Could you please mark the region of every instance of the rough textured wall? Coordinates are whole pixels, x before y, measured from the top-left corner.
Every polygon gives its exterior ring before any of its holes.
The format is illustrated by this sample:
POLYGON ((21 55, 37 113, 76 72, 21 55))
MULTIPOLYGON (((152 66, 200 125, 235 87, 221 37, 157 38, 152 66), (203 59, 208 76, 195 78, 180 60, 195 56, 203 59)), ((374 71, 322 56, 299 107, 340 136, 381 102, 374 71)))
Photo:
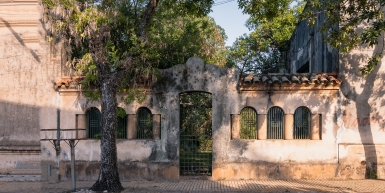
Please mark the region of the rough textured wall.
MULTIPOLYGON (((299 23, 291 40, 291 44, 289 65, 294 73, 304 62, 314 60, 315 67, 311 67, 317 72, 325 72, 336 71, 342 80, 342 84, 333 119, 338 129, 336 133, 336 141, 338 148, 339 175, 346 178, 385 178, 384 167, 385 159, 382 155, 384 151, 385 125, 385 119, 384 115, 385 109, 384 85, 385 77, 385 73, 384 60, 381 61, 367 77, 363 77, 359 71, 367 62, 369 57, 382 51, 384 42, 382 35, 379 39, 379 45, 372 47, 368 47, 363 45, 345 55, 338 55, 339 52, 331 50, 329 45, 322 43, 323 35, 316 29, 323 23, 323 15, 321 14, 313 28, 307 26, 305 20, 299 23), (310 34, 314 34, 314 51, 312 51, 313 47, 309 47, 307 42, 312 42, 312 38, 310 34)), ((359 28, 365 27, 363 23, 359 28)))
POLYGON ((364 77, 360 74, 359 69, 367 63, 369 57, 380 52, 383 47, 384 42, 383 36, 379 38, 379 45, 372 48, 370 47, 362 46, 341 57, 340 62, 340 70, 339 74, 343 82, 341 89, 341 95, 340 102, 341 108, 338 114, 338 123, 340 127, 340 143, 345 144, 355 144, 351 147, 344 146, 349 152, 346 157, 352 159, 344 159, 342 162, 349 166, 358 168, 359 164, 366 177, 374 178, 376 177, 385 178, 385 158, 383 154, 385 150, 384 142, 385 134, 385 118, 384 114, 385 110, 385 62, 383 58, 380 62, 368 76, 364 77))
MULTIPOLYGON (((0 78, 1 83, 0 88, 0 154, 5 154, 0 156, 0 173, 17 174, 20 168, 25 168, 27 162, 35 163, 40 161, 40 129, 56 127, 56 122, 51 120, 56 120, 57 97, 57 93, 54 89, 54 82, 58 80, 59 76, 60 68, 55 61, 50 61, 49 54, 49 49, 44 36, 45 32, 43 26, 40 25, 40 11, 41 7, 38 1, 2 1, 0 5, 0 78)), ((34 174, 41 173, 37 170, 29 172, 34 174)), ((32 163, 31 168, 36 170, 36 167, 32 163)), ((28 169, 23 171, 28 173, 28 169)))
MULTIPOLYGON (((139 107, 148 107, 153 114, 161 114, 161 140, 151 140, 123 139, 117 141, 118 156, 121 178, 126 179, 142 178, 149 179, 179 179, 180 112, 179 95, 184 92, 197 91, 212 93, 213 165, 213 178, 217 179, 284 178, 328 178, 335 177, 338 159, 337 155, 338 148, 336 142, 337 130, 334 113, 337 108, 338 92, 322 91, 323 85, 317 90, 310 90, 305 87, 301 90, 292 89, 284 91, 240 91, 236 90, 239 77, 239 73, 232 69, 227 69, 208 64, 198 57, 193 57, 188 60, 186 64, 176 66, 162 71, 162 76, 157 79, 152 89, 148 90, 148 95, 145 101, 141 104, 135 102, 127 106, 120 102, 120 106, 125 109, 127 114, 135 114, 139 107), (238 114, 246 106, 254 107, 259 115, 265 115, 271 106, 280 106, 286 114, 293 114, 297 107, 304 106, 309 108, 312 114, 322 114, 321 126, 322 140, 237 140, 231 139, 231 114, 238 114), (324 176, 318 176, 319 172, 324 172, 324 176), (319 168, 312 173, 313 167, 319 168)), ((89 107, 100 107, 99 103, 87 101, 76 89, 62 86, 60 90, 61 100, 61 128, 70 130, 62 132, 62 137, 75 136, 69 132, 76 130, 76 114, 84 114, 89 107)), ((78 175, 79 179, 93 179, 97 178, 100 153, 99 140, 88 139, 80 141, 76 147, 76 157, 79 168, 78 175)), ((55 160, 55 153, 49 142, 44 142, 42 156, 48 160, 55 160)), ((69 146, 62 142, 61 160, 68 163, 70 159, 69 146)), ((69 177, 69 165, 64 163, 61 167, 61 173, 67 180, 69 177)), ((41 136, 56 135, 54 130, 52 134, 46 133, 41 136)))

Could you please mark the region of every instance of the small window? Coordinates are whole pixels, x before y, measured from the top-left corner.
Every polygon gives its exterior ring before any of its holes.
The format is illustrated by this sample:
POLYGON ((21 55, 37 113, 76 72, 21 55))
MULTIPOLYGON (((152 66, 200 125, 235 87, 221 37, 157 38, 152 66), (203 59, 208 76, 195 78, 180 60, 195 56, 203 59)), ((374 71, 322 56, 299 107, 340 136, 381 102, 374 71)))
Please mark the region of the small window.
POLYGON ((268 126, 267 131, 267 139, 284 139, 284 113, 282 109, 278 107, 273 107, 269 109, 267 116, 268 122, 267 121, 268 126))
POLYGON ((310 139, 310 112, 308 108, 304 107, 301 107, 297 108, 294 114, 294 128, 293 133, 294 139, 310 139))
POLYGON ((127 117, 126 113, 124 109, 119 107, 117 112, 117 121, 116 138, 119 139, 127 139, 127 117))
POLYGON ((152 122, 152 116, 151 112, 148 108, 142 107, 138 109, 137 116, 137 139, 153 139, 152 122))
POLYGON ((256 139, 257 137, 256 133, 257 129, 257 114, 255 110, 253 108, 249 107, 245 107, 241 112, 240 115, 240 138, 243 139, 256 139))
POLYGON ((93 107, 91 107, 87 112, 86 118, 87 120, 87 137, 90 139, 100 139, 100 131, 101 133, 100 124, 100 119, 101 115, 99 110, 97 108, 93 107))

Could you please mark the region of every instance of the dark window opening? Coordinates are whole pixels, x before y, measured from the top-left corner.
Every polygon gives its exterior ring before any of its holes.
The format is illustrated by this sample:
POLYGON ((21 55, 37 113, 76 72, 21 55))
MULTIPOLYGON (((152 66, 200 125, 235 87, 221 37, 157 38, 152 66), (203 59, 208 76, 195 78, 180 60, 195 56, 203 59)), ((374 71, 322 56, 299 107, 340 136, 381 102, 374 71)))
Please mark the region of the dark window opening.
POLYGON ((137 139, 153 139, 152 120, 152 116, 151 112, 148 108, 142 107, 138 109, 137 116, 137 139))
POLYGON ((297 73, 309 73, 310 72, 309 69, 309 61, 307 62, 303 65, 297 70, 297 73))
POLYGON ((100 124, 101 114, 99 110, 97 108, 93 107, 92 107, 88 110, 86 120, 87 118, 87 138, 92 139, 100 139, 100 131, 101 133, 100 124))

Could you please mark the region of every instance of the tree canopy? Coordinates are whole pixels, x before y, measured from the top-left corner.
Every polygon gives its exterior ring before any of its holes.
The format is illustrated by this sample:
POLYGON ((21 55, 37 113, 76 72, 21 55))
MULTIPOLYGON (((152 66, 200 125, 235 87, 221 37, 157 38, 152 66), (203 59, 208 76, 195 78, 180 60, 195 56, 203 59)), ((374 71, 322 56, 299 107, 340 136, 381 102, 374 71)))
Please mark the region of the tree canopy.
MULTIPOLYGON (((274 58, 278 55, 271 55, 272 51, 276 49, 281 53, 287 49, 289 44, 289 40, 298 22, 304 19, 308 21, 309 26, 314 25, 318 17, 323 13, 325 20, 317 30, 324 34, 324 42, 339 50, 339 53, 343 55, 361 46, 374 47, 380 45, 366 63, 360 70, 363 76, 368 75, 380 61, 383 57, 384 43, 382 36, 385 29, 385 23, 384 14, 385 2, 381 0, 277 0, 238 0, 239 6, 244 12, 250 15, 250 18, 246 24, 253 31, 248 37, 244 36, 240 37, 233 45, 230 53, 233 57, 228 59, 229 66, 234 65, 234 57, 242 62, 250 53, 257 56, 261 55, 267 57, 274 58)), ((260 69, 266 68, 260 66, 272 66, 270 59, 268 64, 256 57, 256 62, 249 63, 245 62, 242 63, 256 66, 260 69)))
POLYGON ((251 15, 245 25, 252 31, 249 35, 240 36, 229 49, 229 52, 227 60, 227 66, 237 66, 242 73, 261 73, 276 72, 285 66, 281 59, 282 53, 288 49, 290 39, 296 25, 300 20, 299 16, 303 10, 304 4, 302 1, 290 0, 269 0, 265 1, 257 0, 238 0, 239 6, 243 11, 243 13, 251 15))

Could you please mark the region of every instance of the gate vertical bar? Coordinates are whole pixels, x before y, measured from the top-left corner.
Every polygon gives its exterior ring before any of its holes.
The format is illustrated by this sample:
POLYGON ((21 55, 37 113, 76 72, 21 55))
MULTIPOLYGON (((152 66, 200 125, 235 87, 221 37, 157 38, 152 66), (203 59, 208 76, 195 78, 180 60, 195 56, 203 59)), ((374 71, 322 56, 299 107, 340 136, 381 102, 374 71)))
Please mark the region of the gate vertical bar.
POLYGON ((69 142, 71 150, 70 149, 71 157, 71 182, 72 188, 75 192, 76 191, 76 187, 75 172, 75 151, 74 149, 75 145, 74 140, 69 140, 69 142))

